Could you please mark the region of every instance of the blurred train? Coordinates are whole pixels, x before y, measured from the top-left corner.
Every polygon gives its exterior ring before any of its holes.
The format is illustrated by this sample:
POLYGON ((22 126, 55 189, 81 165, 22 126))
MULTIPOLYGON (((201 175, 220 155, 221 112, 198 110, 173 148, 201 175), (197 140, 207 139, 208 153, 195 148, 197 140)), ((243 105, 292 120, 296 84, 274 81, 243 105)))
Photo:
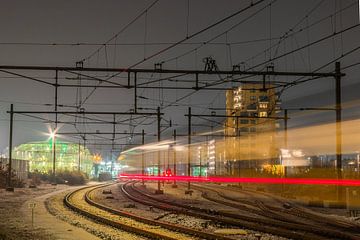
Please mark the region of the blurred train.
MULTIPOLYGON (((324 174, 336 174, 336 154, 307 155, 298 149, 294 150, 290 150, 280 149, 278 158, 262 159, 249 159, 245 160, 231 159, 197 158, 193 158, 190 164, 191 171, 191 176, 197 177, 218 176, 241 177, 258 177, 281 176, 293 177, 314 173, 312 177, 316 177, 324 174)), ((174 158, 164 158, 160 159, 160 166, 152 159, 145 161, 144 168, 144 174, 148 176, 187 176, 188 170, 188 163, 186 158, 177 159, 176 164, 174 164, 174 158)), ((350 178, 359 178, 359 153, 342 154, 342 167, 344 175, 350 178)), ((120 174, 142 174, 142 168, 136 160, 128 160, 125 167, 121 168, 120 174), (135 163, 132 166, 131 162, 135 163)))

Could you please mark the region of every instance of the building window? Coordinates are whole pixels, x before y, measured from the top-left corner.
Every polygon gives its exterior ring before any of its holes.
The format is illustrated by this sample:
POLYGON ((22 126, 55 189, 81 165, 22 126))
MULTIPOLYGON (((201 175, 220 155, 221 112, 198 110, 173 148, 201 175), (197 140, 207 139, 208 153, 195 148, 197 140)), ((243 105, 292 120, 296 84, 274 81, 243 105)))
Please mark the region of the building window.
POLYGON ((245 119, 241 119, 240 122, 240 124, 248 124, 249 122, 249 120, 245 119))
POLYGON ((256 124, 256 120, 250 120, 251 125, 252 124, 256 124))
POLYGON ((263 95, 259 97, 259 102, 261 102, 268 103, 269 101, 269 97, 265 95, 263 95))
POLYGON ((243 128, 240 128, 240 132, 249 132, 249 129, 245 127, 241 127, 243 128))
POLYGON ((266 103, 260 103, 259 105, 259 109, 260 108, 264 109, 268 107, 268 104, 266 103))
POLYGON ((250 132, 256 132, 256 128, 255 127, 251 127, 250 130, 250 132))
POLYGON ((267 117, 267 112, 259 112, 259 117, 267 117))
POLYGON ((255 103, 248 105, 247 108, 248 111, 256 111, 257 109, 257 107, 255 103))
POLYGON ((257 97, 253 95, 251 97, 250 95, 250 100, 254 100, 253 101, 257 99, 257 97))

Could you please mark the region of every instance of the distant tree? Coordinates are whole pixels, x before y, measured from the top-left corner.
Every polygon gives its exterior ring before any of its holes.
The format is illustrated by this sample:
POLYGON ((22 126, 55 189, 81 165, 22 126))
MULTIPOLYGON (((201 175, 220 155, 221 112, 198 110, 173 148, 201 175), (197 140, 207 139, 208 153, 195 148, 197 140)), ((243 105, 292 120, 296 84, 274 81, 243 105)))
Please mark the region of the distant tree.
MULTIPOLYGON (((8 165, 6 165, 0 164, 0 188, 6 188, 8 175, 8 165)), ((11 186, 19 188, 20 187, 24 187, 25 185, 25 183, 17 178, 16 174, 14 170, 12 170, 11 173, 11 186)))

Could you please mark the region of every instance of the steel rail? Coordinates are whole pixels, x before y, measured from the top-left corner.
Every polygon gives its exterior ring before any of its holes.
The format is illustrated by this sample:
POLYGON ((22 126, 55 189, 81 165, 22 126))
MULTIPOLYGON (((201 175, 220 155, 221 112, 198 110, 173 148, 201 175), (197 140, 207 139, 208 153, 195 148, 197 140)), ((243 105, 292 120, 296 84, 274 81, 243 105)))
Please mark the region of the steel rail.
POLYGON ((292 239, 311 240, 315 240, 319 239, 324 240, 328 238, 317 235, 307 232, 295 232, 294 229, 290 230, 285 228, 284 225, 287 225, 289 228, 289 224, 284 223, 280 224, 278 222, 274 221, 269 222, 267 219, 263 219, 242 215, 242 218, 234 219, 230 216, 226 216, 223 212, 216 211, 211 209, 202 208, 181 204, 175 202, 171 202, 154 197, 139 190, 134 187, 134 182, 130 183, 133 184, 129 187, 130 182, 123 185, 122 188, 123 193, 128 196, 132 200, 138 202, 142 204, 152 206, 156 208, 179 213, 204 219, 210 220, 224 225, 245 227, 246 228, 274 235, 288 238, 292 239), (131 191, 135 191, 136 193, 141 194, 142 197, 132 195, 126 188, 131 188, 131 191), (150 201, 144 200, 144 196, 145 197, 151 200, 150 201))
MULTIPOLYGON (((316 234, 320 234, 324 236, 332 237, 336 237, 338 239, 360 239, 359 237, 352 236, 352 235, 346 232, 343 232, 340 230, 322 226, 322 229, 318 229, 313 226, 308 224, 304 225, 298 221, 294 219, 287 218, 283 215, 281 215, 280 209, 273 207, 273 209, 268 208, 267 206, 260 201, 255 200, 252 204, 250 201, 251 206, 259 208, 265 216, 271 219, 274 219, 288 223, 291 222, 301 230, 312 232, 316 234)), ((224 195, 213 189, 205 188, 199 186, 195 187, 195 188, 202 192, 202 196, 206 199, 220 204, 229 206, 235 208, 239 208, 239 199, 232 198, 224 195), (217 193, 219 196, 231 201, 235 202, 237 203, 231 203, 227 202, 208 196, 204 189, 217 193)), ((351 229, 347 228, 342 230, 348 231, 351 229)), ((234 214, 234 218, 236 218, 236 214, 234 214)), ((311 219, 312 218, 308 218, 307 220, 311 219)), ((320 224, 315 224, 318 225, 320 224)))
POLYGON ((219 240, 229 240, 232 238, 225 237, 221 235, 217 234, 213 234, 204 232, 190 228, 185 227, 164 222, 163 221, 153 220, 152 219, 139 216, 126 212, 115 209, 109 207, 94 201, 91 197, 91 194, 96 190, 103 187, 104 186, 99 186, 88 191, 85 195, 85 201, 89 204, 93 206, 114 214, 125 217, 131 218, 137 221, 152 225, 160 226, 169 230, 183 233, 191 235, 198 237, 202 239, 219 240))
MULTIPOLYGON (((124 231, 147 237, 151 239, 156 239, 175 240, 179 240, 178 236, 168 236, 163 233, 157 233, 153 231, 133 226, 128 223, 129 224, 118 222, 120 221, 115 221, 105 217, 99 216, 98 214, 92 213, 81 208, 72 203, 71 199, 75 194, 79 194, 79 192, 84 190, 88 188, 95 188, 92 186, 86 186, 88 187, 81 188, 74 191, 66 195, 63 200, 65 205, 72 210, 97 222, 103 223, 103 224, 111 226, 118 229, 124 230, 124 231)), ((115 183, 113 183, 109 184, 106 184, 100 186, 102 187, 108 186, 113 184, 115 183)), ((97 209, 97 208, 92 206, 93 208, 97 209)))

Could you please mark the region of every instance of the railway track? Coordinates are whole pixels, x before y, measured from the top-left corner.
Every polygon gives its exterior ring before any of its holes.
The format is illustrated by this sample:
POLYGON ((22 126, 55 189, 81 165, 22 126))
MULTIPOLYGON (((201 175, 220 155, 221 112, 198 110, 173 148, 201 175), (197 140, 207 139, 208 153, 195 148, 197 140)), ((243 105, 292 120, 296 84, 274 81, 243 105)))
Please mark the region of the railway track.
MULTIPOLYGON (((258 206, 265 210, 295 216, 303 219, 307 221, 311 220, 312 221, 319 224, 328 225, 346 231, 354 232, 356 234, 360 234, 360 225, 355 223, 347 222, 349 221, 335 219, 331 219, 323 215, 313 212, 312 212, 305 208, 295 204, 291 204, 276 196, 266 193, 262 194, 276 201, 283 206, 287 206, 286 208, 282 208, 266 205, 261 201, 251 202, 246 200, 247 204, 258 206)), ((242 190, 231 188, 231 189, 244 194, 245 193, 253 198, 254 194, 259 194, 248 190, 242 190)), ((243 202, 237 198, 233 198, 219 192, 219 196, 220 196, 231 201, 238 202, 243 202)))
MULTIPOLYGON (((288 223, 293 223, 289 226, 293 229, 304 230, 314 233, 323 235, 333 239, 360 239, 360 228, 357 224, 353 224, 348 222, 331 219, 302 210, 302 208, 296 206, 292 206, 288 209, 269 206, 258 200, 252 201, 245 200, 243 201, 238 198, 228 196, 212 188, 196 185, 192 186, 203 194, 201 196, 210 201, 214 202, 234 208, 239 209, 272 219, 288 223), (210 192, 215 193, 218 197, 211 196, 210 192), (247 205, 259 208, 258 209, 250 208, 247 205), (223 198, 221 200, 217 197, 223 198)), ((277 199, 275 200, 279 201, 281 200, 277 199)), ((283 204, 285 202, 279 202, 283 204)))
MULTIPOLYGON (((341 239, 335 235, 330 237, 317 230, 309 231, 309 228, 298 225, 278 221, 258 218, 245 215, 240 215, 211 210, 209 209, 201 208, 184 204, 174 201, 164 200, 143 192, 135 187, 135 182, 128 182, 123 184, 121 188, 122 192, 131 199, 142 204, 151 206, 168 211, 185 214, 219 223, 226 226, 234 226, 241 227, 288 238, 293 239, 309 239, 313 240, 320 239, 341 239)), ((353 239, 351 238, 342 238, 345 239, 353 239)))
POLYGON ((119 229, 139 235, 147 237, 150 239, 182 240, 191 239, 208 239, 229 240, 230 238, 215 234, 207 233, 184 227, 150 219, 138 216, 111 208, 96 202, 91 197, 94 193, 94 191, 114 184, 114 183, 110 184, 105 184, 98 186, 87 187, 79 189, 66 195, 64 199, 65 205, 74 211, 91 219, 104 224, 119 229))

